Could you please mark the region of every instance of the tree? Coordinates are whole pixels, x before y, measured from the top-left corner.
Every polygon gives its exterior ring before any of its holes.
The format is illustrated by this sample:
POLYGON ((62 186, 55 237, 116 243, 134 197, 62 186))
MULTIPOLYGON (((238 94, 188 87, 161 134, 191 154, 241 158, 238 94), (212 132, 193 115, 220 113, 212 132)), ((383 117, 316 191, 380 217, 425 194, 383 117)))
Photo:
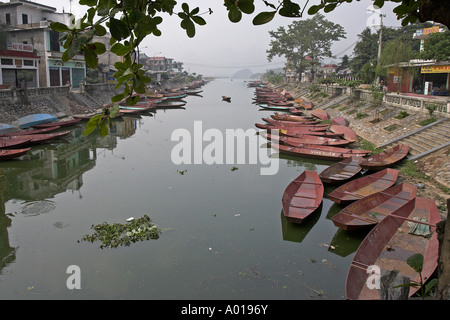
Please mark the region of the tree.
POLYGON ((314 68, 320 64, 321 60, 326 57, 332 57, 331 48, 333 41, 337 41, 341 38, 345 38, 345 32, 342 26, 326 20, 324 16, 320 14, 316 14, 313 18, 305 20, 295 21, 289 25, 287 31, 284 27, 280 27, 275 31, 269 31, 270 36, 274 39, 270 43, 270 49, 266 51, 268 54, 268 60, 270 61, 276 56, 285 56, 290 67, 300 74, 308 67, 310 67, 314 76, 314 68), (307 56, 311 59, 306 59, 307 56))
POLYGON ((442 32, 433 34, 427 39, 425 41, 424 46, 424 50, 420 54, 420 58, 429 60, 444 61, 448 61, 450 58, 450 31, 442 32))
MULTIPOLYGON (((397 15, 397 19, 402 21, 403 26, 414 23, 418 21, 421 22, 434 21, 445 25, 450 28, 450 2, 445 0, 375 0, 373 5, 382 8, 385 2, 394 2, 400 4, 392 10, 397 15)), ((354 0, 321 0, 320 4, 311 6, 308 11, 309 14, 314 14, 322 10, 325 12, 332 12, 336 7, 345 3, 350 3, 354 0)))

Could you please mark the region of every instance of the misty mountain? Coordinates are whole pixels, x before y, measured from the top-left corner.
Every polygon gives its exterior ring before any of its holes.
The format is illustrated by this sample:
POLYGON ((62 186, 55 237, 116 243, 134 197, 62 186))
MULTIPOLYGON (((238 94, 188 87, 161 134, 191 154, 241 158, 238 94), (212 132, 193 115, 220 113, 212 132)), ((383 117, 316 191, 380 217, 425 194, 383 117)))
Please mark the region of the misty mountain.
POLYGON ((243 79, 249 79, 251 78, 253 74, 250 69, 243 69, 236 72, 232 75, 232 78, 243 79))

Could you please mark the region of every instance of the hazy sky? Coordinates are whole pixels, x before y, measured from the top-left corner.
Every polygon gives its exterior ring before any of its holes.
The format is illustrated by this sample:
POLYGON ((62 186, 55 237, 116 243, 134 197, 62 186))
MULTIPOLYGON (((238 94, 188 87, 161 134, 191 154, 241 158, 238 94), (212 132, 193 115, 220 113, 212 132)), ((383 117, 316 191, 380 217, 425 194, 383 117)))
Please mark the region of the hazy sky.
MULTIPOLYGON (((267 60, 267 51, 271 39, 268 32, 276 29, 280 26, 288 26, 295 19, 282 17, 278 15, 269 23, 259 26, 253 26, 251 22, 256 13, 267 10, 262 0, 255 0, 256 8, 255 13, 251 15, 243 15, 243 19, 238 23, 232 23, 228 20, 227 13, 222 0, 184 0, 177 3, 187 2, 191 9, 198 6, 201 14, 211 8, 213 12, 211 15, 206 13, 202 15, 208 24, 196 28, 197 32, 195 38, 188 38, 184 30, 180 26, 180 19, 175 15, 171 16, 167 15, 162 16, 164 20, 160 26, 162 33, 160 37, 150 36, 144 40, 140 48, 148 56, 163 56, 183 62, 186 71, 207 76, 230 76, 235 72, 241 69, 248 68, 254 73, 283 66, 285 59, 276 57, 270 64, 267 60)), ((333 53, 336 57, 335 62, 340 62, 342 56, 346 54, 350 56, 359 33, 368 26, 379 26, 379 14, 372 12, 367 12, 367 8, 372 8, 373 1, 369 0, 354 1, 351 3, 345 3, 330 13, 324 14, 326 19, 341 25, 346 32, 346 38, 334 44, 332 48, 333 53)), ((78 18, 84 13, 85 7, 78 4, 78 0, 39 0, 35 2, 55 7, 58 12, 69 12, 70 8, 72 13, 78 18)), ((392 10, 397 5, 387 2, 380 12, 386 15, 383 19, 383 25, 391 27, 401 26, 392 10)), ((321 0, 310 0, 308 6, 319 3, 321 0)), ((306 8, 303 19, 312 18, 306 12, 306 8)), ((307 0, 296 1, 302 6, 307 0)))

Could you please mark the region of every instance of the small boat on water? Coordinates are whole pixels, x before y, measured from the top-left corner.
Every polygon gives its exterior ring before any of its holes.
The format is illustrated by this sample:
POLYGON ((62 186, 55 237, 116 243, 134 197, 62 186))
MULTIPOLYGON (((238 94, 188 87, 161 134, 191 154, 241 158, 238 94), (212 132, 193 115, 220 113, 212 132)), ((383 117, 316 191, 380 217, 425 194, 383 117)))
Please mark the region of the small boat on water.
POLYGON ((5 134, 0 135, 0 138, 4 137, 15 136, 27 135, 45 133, 55 131, 61 128, 60 126, 56 126, 52 127, 48 127, 39 129, 29 130, 31 129, 19 130, 21 131, 5 134))
POLYGON ((335 125, 340 125, 347 126, 349 125, 349 121, 345 118, 341 116, 337 116, 332 119, 332 124, 335 125))
POLYGON ((265 132, 262 132, 259 134, 268 140, 276 140, 281 142, 287 145, 294 146, 299 146, 303 144, 319 145, 332 146, 343 146, 349 143, 348 141, 340 139, 329 138, 320 136, 316 136, 307 134, 296 137, 284 136, 275 135, 269 134, 265 132))
POLYGON ((222 96, 222 101, 232 102, 231 101, 231 97, 226 96, 222 96))
POLYGON ((355 142, 358 141, 358 137, 354 131, 350 128, 348 126, 340 125, 331 125, 330 130, 330 131, 343 134, 343 138, 351 142, 355 142))
POLYGON ((320 109, 316 109, 312 111, 311 110, 311 115, 313 115, 315 117, 320 119, 321 120, 329 120, 329 116, 327 112, 324 110, 320 109))
POLYGON ((339 151, 323 149, 326 146, 310 145, 305 145, 298 147, 277 144, 272 142, 271 145, 272 148, 279 151, 281 153, 297 156, 318 159, 328 160, 335 161, 339 161, 349 157, 356 156, 362 157, 366 155, 365 153, 358 153, 350 151, 339 151))
MULTIPOLYGON (((340 204, 348 204, 351 202, 364 198, 377 192, 385 190, 394 185, 397 180, 400 171, 390 168, 386 168, 386 169, 352 180, 340 186, 328 194, 327 197, 334 202, 340 204)), ((359 165, 364 160, 363 158, 359 165)))
POLYGON ((16 132, 21 130, 16 126, 9 124, 4 123, 0 123, 0 134, 7 134, 16 132))
POLYGON ((2 139, 0 136, 0 149, 4 149, 17 148, 22 147, 28 144, 31 140, 31 138, 17 136, 17 137, 8 138, 2 139))
POLYGON ((0 160, 8 160, 17 158, 26 154, 31 148, 23 148, 19 149, 6 149, 0 150, 0 160))
POLYGON ((311 171, 305 170, 295 179, 288 185, 283 194, 282 199, 282 204, 284 216, 286 217, 287 221, 294 223, 301 223, 309 216, 318 209, 323 199, 324 187, 316 171, 311 171))
POLYGON ((326 133, 324 132, 328 129, 325 127, 303 126, 291 126, 284 124, 275 125, 269 124, 261 124, 257 123, 254 125, 260 129, 264 129, 269 131, 274 130, 278 130, 285 129, 294 130, 297 132, 305 133, 312 132, 321 132, 326 133))
POLYGON ((290 107, 289 112, 293 115, 305 116, 305 113, 302 111, 296 108, 291 108, 290 107))
POLYGON ((264 104, 257 104, 260 108, 264 109, 275 110, 284 110, 286 111, 290 109, 292 107, 290 106, 280 106, 264 104))
POLYGON ((360 164, 362 168, 369 170, 381 170, 385 168, 389 167, 395 164, 403 159, 408 155, 409 149, 409 145, 403 144, 399 144, 378 154, 373 155, 365 160, 360 164))
POLYGON ((330 126, 327 124, 316 124, 318 123, 313 121, 309 122, 295 122, 291 121, 275 120, 267 118, 262 118, 263 121, 267 122, 270 126, 289 128, 289 127, 302 128, 307 128, 318 129, 320 128, 324 130, 322 131, 326 131, 330 126))
POLYGON ((77 123, 81 121, 81 119, 73 119, 69 120, 55 122, 52 122, 43 124, 33 125, 32 127, 37 129, 44 128, 55 127, 53 126, 66 127, 76 125, 77 123))
POLYGON ((325 183, 331 184, 340 183, 346 182, 354 177, 362 171, 362 169, 359 165, 362 160, 362 157, 351 157, 345 159, 330 166, 322 171, 319 175, 320 179, 325 183))
POLYGON ((186 104, 185 102, 181 102, 177 103, 173 102, 169 102, 167 103, 157 103, 155 108, 158 109, 167 109, 172 108, 176 109, 177 108, 181 108, 185 106, 186 104))
POLYGON ((34 145, 38 144, 47 143, 47 142, 61 138, 69 134, 70 130, 66 131, 51 133, 44 133, 36 134, 24 135, 16 136, 0 137, 0 140, 3 140, 14 139, 18 137, 23 138, 27 138, 31 140, 29 141, 28 141, 27 145, 34 145))
MULTIPOLYGON (((339 134, 333 133, 315 129, 311 130, 306 130, 303 128, 287 127, 289 128, 279 128, 279 134, 294 137, 298 137, 305 134, 312 135, 320 136, 330 138, 339 138, 342 136, 339 134)), ((277 129, 273 126, 266 126, 265 130, 277 129)))
POLYGON ((372 227, 376 225, 387 216, 400 208, 416 197, 417 191, 417 186, 406 183, 402 183, 381 191, 377 192, 350 204, 338 213, 331 219, 336 226, 347 231, 354 231, 372 227))
POLYGON ((284 114, 276 113, 270 116, 273 120, 278 120, 296 122, 302 122, 315 121, 313 117, 305 116, 300 116, 289 114, 284 114))
POLYGON ((31 114, 33 115, 28 115, 20 118, 14 123, 21 129, 23 129, 35 126, 36 125, 53 122, 57 122, 57 118, 55 116, 48 114, 31 114))
MULTIPOLYGON (((408 277, 412 283, 420 283, 420 277, 425 280, 430 278, 437 268, 439 252, 439 243, 436 230, 436 224, 441 221, 435 202, 431 199, 416 197, 387 216, 372 229, 361 243, 355 254, 348 273, 346 283, 346 299, 351 300, 382 300, 380 290, 368 288, 367 281, 372 272, 367 269, 371 266, 378 266, 381 270, 398 271, 398 276, 408 277), (424 258, 423 266, 420 274, 407 264, 406 259, 415 254, 422 254, 424 258)), ((409 297, 413 296, 421 287, 418 286, 409 286, 409 297)))

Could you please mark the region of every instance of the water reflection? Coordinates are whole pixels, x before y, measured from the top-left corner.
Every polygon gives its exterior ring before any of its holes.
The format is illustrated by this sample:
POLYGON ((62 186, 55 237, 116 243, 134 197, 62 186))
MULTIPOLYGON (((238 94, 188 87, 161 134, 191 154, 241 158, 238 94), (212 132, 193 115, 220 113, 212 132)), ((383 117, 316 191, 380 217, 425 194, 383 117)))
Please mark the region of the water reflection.
POLYGON ((283 210, 281 210, 281 218, 282 232, 283 240, 301 243, 305 238, 317 222, 318 222, 321 215, 323 204, 321 204, 313 214, 312 214, 300 224, 291 223, 287 221, 286 217, 284 215, 283 210))

